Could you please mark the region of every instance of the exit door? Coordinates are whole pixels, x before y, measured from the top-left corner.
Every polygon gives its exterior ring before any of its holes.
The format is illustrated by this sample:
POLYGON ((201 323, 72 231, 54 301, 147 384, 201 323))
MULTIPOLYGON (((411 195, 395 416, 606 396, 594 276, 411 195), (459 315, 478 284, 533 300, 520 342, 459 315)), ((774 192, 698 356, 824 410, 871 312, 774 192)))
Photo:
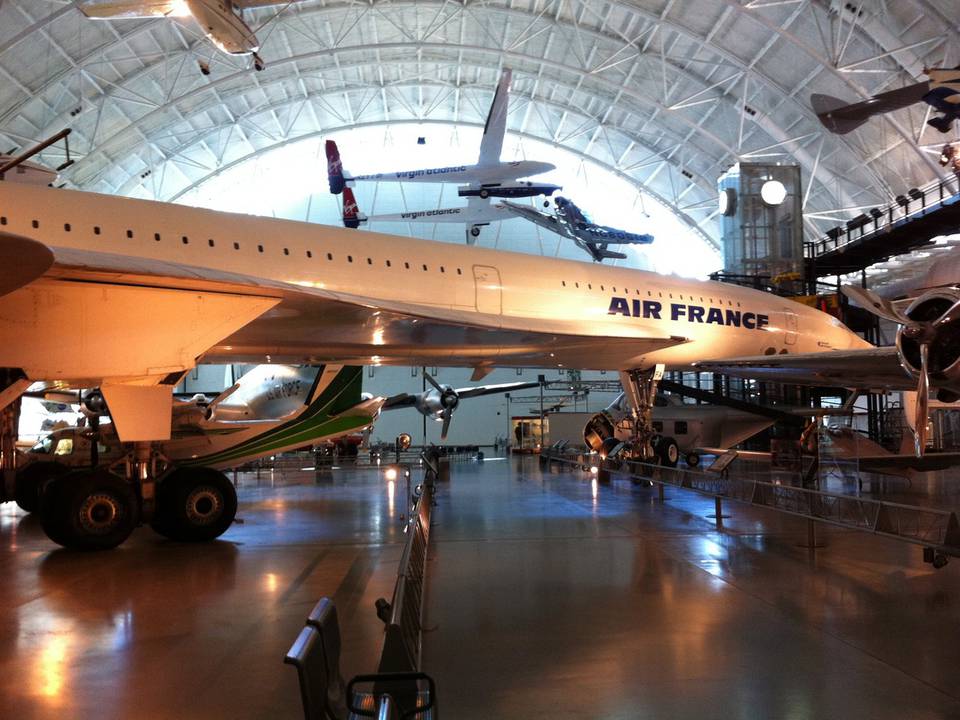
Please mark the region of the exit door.
POLYGON ((793 345, 796 343, 798 335, 798 318, 796 314, 789 312, 785 312, 785 330, 786 328, 785 341, 785 345, 793 345))
POLYGON ((501 284, 499 272, 495 267, 475 265, 473 269, 475 285, 476 308, 478 312, 493 314, 502 314, 501 284))

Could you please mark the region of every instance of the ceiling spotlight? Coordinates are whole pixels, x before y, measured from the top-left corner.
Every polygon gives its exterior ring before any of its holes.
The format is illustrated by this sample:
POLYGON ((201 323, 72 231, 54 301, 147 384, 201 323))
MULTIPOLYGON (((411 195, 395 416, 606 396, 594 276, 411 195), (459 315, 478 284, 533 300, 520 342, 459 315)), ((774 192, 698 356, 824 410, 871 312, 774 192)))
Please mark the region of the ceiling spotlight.
POLYGON ((777 180, 768 180, 761 186, 760 195, 764 203, 770 206, 777 206, 783 203, 787 195, 787 191, 783 183, 777 180))

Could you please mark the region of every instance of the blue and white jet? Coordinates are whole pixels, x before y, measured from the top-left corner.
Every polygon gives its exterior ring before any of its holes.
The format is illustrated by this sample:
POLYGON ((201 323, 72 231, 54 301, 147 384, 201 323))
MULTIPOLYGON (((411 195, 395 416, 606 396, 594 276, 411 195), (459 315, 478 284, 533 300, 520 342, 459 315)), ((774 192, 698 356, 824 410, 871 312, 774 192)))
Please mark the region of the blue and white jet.
POLYGON ((605 259, 626 259, 626 254, 608 249, 609 245, 634 244, 651 244, 655 238, 649 234, 638 234, 594 223, 569 199, 559 196, 555 200, 555 209, 552 214, 544 213, 531 207, 507 201, 502 202, 502 206, 510 212, 552 232, 572 240, 576 245, 584 250, 597 262, 601 262, 605 259))

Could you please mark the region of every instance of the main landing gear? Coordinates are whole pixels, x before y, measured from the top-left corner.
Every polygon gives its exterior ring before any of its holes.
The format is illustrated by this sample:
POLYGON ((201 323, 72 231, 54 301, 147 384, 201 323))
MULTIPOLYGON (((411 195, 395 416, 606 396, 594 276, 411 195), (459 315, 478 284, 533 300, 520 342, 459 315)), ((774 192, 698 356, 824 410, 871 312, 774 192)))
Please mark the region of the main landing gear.
POLYGON ((113 548, 122 543, 139 524, 148 523, 159 534, 176 541, 195 542, 212 540, 224 533, 233 522, 237 511, 237 497, 234 487, 222 472, 209 468, 178 468, 168 471, 158 482, 130 480, 101 467, 71 471, 47 480, 40 493, 41 525, 50 539, 67 548, 82 550, 99 550, 113 548), (155 499, 149 497, 155 491, 155 499))
POLYGON ((234 521, 237 510, 237 497, 234 487, 223 473, 211 468, 173 466, 152 450, 149 443, 134 443, 132 452, 122 461, 109 466, 97 464, 94 456, 89 466, 72 470, 52 462, 36 463, 25 468, 17 480, 17 502, 25 509, 40 512, 42 527, 50 539, 67 548, 81 550, 100 550, 113 548, 124 542, 138 525, 149 523, 156 532, 172 540, 188 542, 210 541, 223 534, 234 521))
POLYGON ((630 410, 629 415, 621 421, 621 433, 624 428, 628 434, 623 453, 625 458, 650 463, 658 463, 667 467, 676 467, 680 457, 679 446, 672 437, 663 436, 655 430, 652 415, 658 384, 663 374, 663 364, 646 370, 636 370, 620 372, 621 382, 630 410))
POLYGON ((663 372, 663 366, 659 365, 647 370, 621 371, 621 381, 624 391, 620 399, 604 411, 593 416, 588 422, 584 432, 585 443, 605 460, 631 460, 674 467, 678 464, 680 453, 678 445, 672 437, 663 436, 655 430, 652 415, 657 387, 663 372))

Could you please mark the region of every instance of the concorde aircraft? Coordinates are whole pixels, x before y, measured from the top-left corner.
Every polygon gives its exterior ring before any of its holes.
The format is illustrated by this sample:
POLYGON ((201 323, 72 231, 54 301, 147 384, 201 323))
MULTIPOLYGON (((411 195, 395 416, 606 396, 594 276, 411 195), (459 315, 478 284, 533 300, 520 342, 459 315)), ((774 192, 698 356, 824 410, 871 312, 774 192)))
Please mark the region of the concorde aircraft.
POLYGON ((830 316, 792 301, 747 288, 551 258, 341 229, 76 191, 0 182, 0 368, 4 369, 0 408, 6 407, 35 380, 100 388, 121 441, 131 444, 127 484, 99 474, 50 487, 50 505, 62 509, 47 530, 60 543, 83 548, 94 538, 122 541, 132 521, 148 521, 157 514, 156 489, 176 475, 176 498, 198 497, 195 488, 206 487, 206 472, 169 468, 151 443, 170 438, 172 387, 198 362, 230 363, 449 365, 472 367, 477 382, 494 367, 561 367, 618 370, 635 414, 635 456, 653 457, 650 409, 662 369, 712 360, 718 369, 799 356, 794 379, 875 388, 943 387, 960 390, 960 355, 953 320, 957 294, 938 290, 920 297, 898 317, 903 326, 896 348, 873 348, 830 316))
POLYGON ((605 259, 626 259, 626 254, 608 249, 610 245, 633 244, 651 244, 654 239, 653 235, 633 233, 606 226, 595 224, 569 199, 558 196, 555 201, 556 211, 551 214, 541 212, 531 207, 507 201, 501 203, 509 212, 548 230, 571 240, 579 247, 584 250, 597 262, 601 262, 605 259))
POLYGON ((499 207, 491 206, 489 198, 514 198, 550 195, 559 189, 557 185, 519 179, 544 173, 556 168, 552 164, 527 160, 504 162, 500 160, 505 132, 512 70, 504 69, 494 95, 484 127, 478 162, 474 165, 459 165, 388 172, 364 175, 351 175, 345 171, 339 149, 335 141, 327 140, 325 146, 328 165, 328 177, 331 194, 341 194, 346 187, 359 181, 398 182, 459 183, 458 196, 468 198, 467 206, 424 210, 390 215, 371 216, 370 220, 393 222, 461 222, 467 225, 467 243, 471 243, 479 236, 481 227, 493 221, 511 218, 499 207))
MULTIPOLYGON (((244 20, 241 13, 244 8, 276 4, 275 0, 89 0, 78 5, 80 9, 88 18, 106 20, 163 17, 192 17, 206 36, 220 52, 231 55, 252 55, 255 70, 261 70, 266 66, 258 53, 260 46, 255 33, 244 20)), ((203 74, 209 74, 209 65, 201 60, 200 67, 203 74)))

